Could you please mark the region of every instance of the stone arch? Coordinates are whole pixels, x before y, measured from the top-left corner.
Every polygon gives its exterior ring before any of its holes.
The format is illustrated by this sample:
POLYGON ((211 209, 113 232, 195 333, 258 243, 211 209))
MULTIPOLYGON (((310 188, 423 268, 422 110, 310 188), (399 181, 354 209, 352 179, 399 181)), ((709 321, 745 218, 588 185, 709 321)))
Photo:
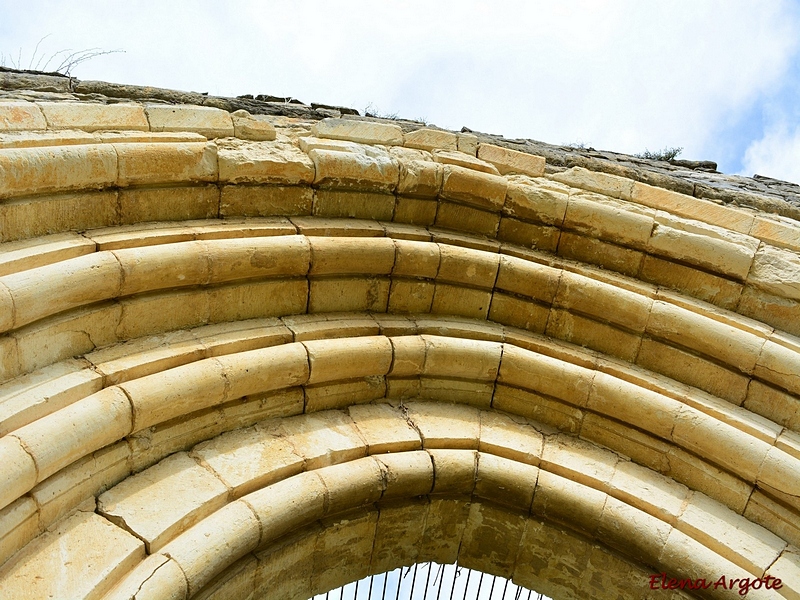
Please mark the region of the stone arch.
MULTIPOLYGON (((796 222, 740 207, 726 206, 620 176, 578 167, 546 173, 544 158, 451 132, 348 119, 264 119, 207 107, 17 101, 0 103, 0 224, 0 457, 0 591, 67 589, 79 597, 227 598, 245 588, 251 595, 295 559, 322 566, 283 581, 310 596, 349 572, 324 568, 337 531, 370 547, 370 570, 441 556, 564 597, 664 597, 665 591, 646 588, 651 571, 682 578, 781 577, 783 598, 800 594, 800 296, 792 279, 800 270, 796 222), (440 554, 412 554, 427 539, 420 513, 444 520, 443 506, 453 510, 440 554), (379 532, 402 522, 419 536, 404 546, 381 546, 379 532), (57 547, 97 562, 63 570, 57 547), (562 544, 547 555, 542 535, 562 544), (583 558, 568 566, 566 547, 583 558)), ((734 597, 736 590, 693 591, 699 597, 734 597)))

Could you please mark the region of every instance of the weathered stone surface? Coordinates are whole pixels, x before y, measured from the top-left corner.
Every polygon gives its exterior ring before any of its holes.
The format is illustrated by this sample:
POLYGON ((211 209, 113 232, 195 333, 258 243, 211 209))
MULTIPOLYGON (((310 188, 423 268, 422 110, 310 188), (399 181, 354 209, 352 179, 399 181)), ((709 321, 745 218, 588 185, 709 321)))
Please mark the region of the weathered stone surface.
POLYGON ((505 175, 511 173, 516 173, 526 175, 533 177, 540 177, 544 175, 545 171, 545 161, 544 157, 538 156, 517 151, 490 144, 481 143, 478 147, 477 157, 492 164, 496 167, 500 174, 505 175))
POLYGON ((4 132, 13 131, 18 131, 39 130, 46 129, 47 125, 39 107, 35 104, 21 101, 13 101, 9 102, 0 102, 0 130, 4 132))
POLYGON ((149 131, 149 125, 143 107, 138 104, 119 103, 107 105, 103 104, 60 102, 40 102, 36 104, 41 110, 47 122, 48 129, 76 129, 91 132, 99 130, 126 130, 149 131))
POLYGON ((8 598, 47 597, 77 598, 98 597, 110 589, 117 579, 135 566, 144 556, 144 544, 132 535, 99 516, 91 513, 79 512, 61 523, 57 528, 41 536, 13 561, 6 564, 0 571, 0 595, 8 598))
POLYGON ((413 131, 405 134, 404 139, 404 144, 406 147, 431 151, 437 149, 449 151, 456 151, 458 138, 456 134, 446 131, 425 128, 413 131))
POLYGON ((145 104, 145 110, 151 131, 158 132, 188 131, 198 133, 208 138, 219 138, 234 136, 234 128, 230 114, 226 111, 211 107, 183 105, 145 104))
POLYGON ((320 121, 312 127, 312 133, 318 137, 352 141, 357 143, 390 145, 403 145, 403 133, 401 128, 396 125, 363 121, 327 118, 320 121))
POLYGON ((315 170, 312 162, 307 155, 290 144, 278 141, 270 142, 266 141, 256 142, 231 140, 219 145, 219 178, 221 182, 238 183, 266 183, 295 185, 300 184, 310 184, 314 179, 315 170))
POLYGON ((275 128, 266 118, 258 116, 254 116, 244 110, 238 110, 231 114, 235 137, 242 139, 257 141, 271 141, 276 139, 276 133, 275 128))
POLYGON ((133 476, 98 497, 98 512, 113 522, 117 523, 131 531, 146 542, 149 554, 158 551, 169 541, 224 504, 228 494, 228 488, 215 476, 184 453, 177 453, 143 472, 133 476))

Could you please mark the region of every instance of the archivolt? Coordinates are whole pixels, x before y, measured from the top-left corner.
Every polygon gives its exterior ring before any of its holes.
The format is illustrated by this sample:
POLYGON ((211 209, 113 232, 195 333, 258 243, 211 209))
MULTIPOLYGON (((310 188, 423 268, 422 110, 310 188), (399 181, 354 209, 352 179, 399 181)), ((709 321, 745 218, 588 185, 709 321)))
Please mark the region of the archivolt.
POLYGON ((782 577, 787 598, 798 593, 800 562, 800 358, 798 293, 787 277, 800 263, 795 227, 617 177, 575 169, 543 178, 528 157, 487 145, 486 160, 444 149, 386 148, 362 132, 372 126, 350 122, 351 141, 296 135, 291 123, 276 141, 206 141, 195 133, 31 134, 0 147, 0 167, 2 240, 16 240, 0 248, 0 468, 0 590, 73 588, 85 597, 217 597, 267 590, 270 595, 309 596, 367 574, 423 560, 459 561, 558 597, 647 597, 648 573, 664 571, 675 577, 782 577), (56 547, 92 557, 101 567, 61 569, 63 578, 35 578, 56 547), (89 231, 36 237, 69 229, 89 231))

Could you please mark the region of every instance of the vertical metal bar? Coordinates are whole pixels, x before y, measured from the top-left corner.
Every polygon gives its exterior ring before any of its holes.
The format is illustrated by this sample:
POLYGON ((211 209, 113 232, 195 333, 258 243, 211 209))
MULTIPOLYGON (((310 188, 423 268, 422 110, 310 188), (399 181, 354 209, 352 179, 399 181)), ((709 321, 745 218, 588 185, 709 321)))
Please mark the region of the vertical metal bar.
POLYGON ((429 580, 432 568, 433 568, 433 563, 429 561, 428 566, 428 572, 426 578, 425 587, 423 596, 423 600, 427 600, 427 596, 429 587, 429 580))
POLYGON ((490 600, 492 599, 493 595, 493 593, 496 581, 496 576, 493 575, 492 577, 493 577, 489 596, 490 600))
MULTIPOLYGON (((467 577, 464 590, 464 600, 466 600, 469 583, 472 570, 468 568, 467 573, 467 577)), ((477 600, 477 596, 476 595, 476 600, 477 600)))
POLYGON ((402 584, 402 573, 403 569, 404 568, 400 567, 398 575, 397 591, 396 595, 395 600, 399 600, 400 593, 400 589, 402 584))
POLYGON ((501 598, 503 599, 501 600, 505 600, 507 590, 509 581, 506 578, 501 598))
POLYGON ((453 596, 457 577, 458 577, 459 571, 457 564, 458 563, 454 563, 453 570, 453 581, 449 598, 449 600, 453 600, 453 596))
POLYGON ((482 583, 484 575, 484 573, 480 571, 480 576, 479 580, 478 587, 476 594, 476 600, 479 600, 482 583))
MULTIPOLYGON (((440 583, 439 583, 437 591, 436 600, 439 600, 443 583, 444 571, 445 565, 441 565, 439 570, 437 574, 438 579, 440 574, 441 576, 440 583)), ((436 585, 436 577, 434 580, 434 585, 436 585)))
POLYGON ((383 590, 382 588, 381 600, 385 600, 386 589, 389 572, 386 572, 384 575, 383 590))
POLYGON ((372 591, 374 579, 375 575, 370 575, 370 579, 368 591, 368 599, 366 600, 371 600, 372 598, 372 591))
POLYGON ((414 573, 412 577, 412 579, 411 588, 409 596, 409 600, 413 600, 413 596, 415 584, 419 563, 415 563, 414 568, 414 573))
POLYGON ((359 581, 358 579, 355 583, 355 587, 354 591, 353 600, 357 600, 357 596, 358 590, 359 581))

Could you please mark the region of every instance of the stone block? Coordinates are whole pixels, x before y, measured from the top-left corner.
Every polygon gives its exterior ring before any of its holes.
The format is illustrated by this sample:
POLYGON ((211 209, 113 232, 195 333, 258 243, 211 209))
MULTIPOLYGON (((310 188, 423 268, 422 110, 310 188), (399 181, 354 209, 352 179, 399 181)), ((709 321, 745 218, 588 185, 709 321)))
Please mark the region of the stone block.
POLYGON ((511 256, 501 255, 495 286, 500 289, 519 295, 528 297, 538 301, 545 305, 551 304, 554 299, 559 288, 559 281, 562 275, 562 270, 511 256))
POLYGON ((497 232, 497 239, 502 242, 506 242, 546 252, 555 253, 558 246, 561 230, 551 226, 529 223, 508 217, 501 217, 497 232))
POLYGON ((122 189, 119 193, 119 210, 121 223, 129 224, 153 221, 183 221, 191 219, 201 219, 216 218, 219 212, 220 196, 218 188, 212 185, 204 186, 122 189))
POLYGON ((533 180, 509 181, 503 212, 507 215, 526 222, 540 223, 560 228, 564 220, 569 199, 569 188, 555 188, 553 183, 548 185, 533 180))
POLYGON ((753 379, 748 387, 747 396, 742 406, 748 410, 764 417, 780 425, 796 431, 800 428, 800 405, 795 396, 753 379))
POLYGON ((450 151, 456 151, 458 138, 457 134, 442 130, 423 128, 405 134, 404 139, 404 144, 406 147, 431 151, 436 149, 450 151))
POLYGON ((635 278, 640 271, 643 259, 646 255, 640 251, 624 247, 589 236, 585 236, 567 231, 563 231, 560 237, 557 252, 560 257, 594 265, 635 278))
POLYGON ((368 454, 382 454, 392 452, 405 452, 419 449, 422 445, 420 435, 407 421, 401 409, 396 408, 389 404, 380 404, 350 405, 347 410, 361 436, 366 441, 368 454))
POLYGON ((362 277, 319 278, 311 281, 308 306, 308 313, 327 312, 386 312, 388 301, 390 284, 387 278, 362 277))
POLYGON ((488 316, 489 320, 509 326, 526 330, 534 333, 543 334, 547 325, 550 309, 535 302, 498 292, 493 292, 490 311, 488 316))
POLYGON ((796 301, 800 300, 800 286, 797 282, 798 273, 800 273, 800 255, 796 252, 772 247, 762 244, 756 253, 751 270, 747 276, 747 284, 774 296, 796 301))
POLYGON ((296 452, 305 458, 307 469, 314 469, 359 458, 366 456, 366 443, 355 426, 351 418, 341 412, 331 410, 283 419, 279 428, 283 434, 291 437, 291 442, 296 452))
POLYGON ((523 418, 492 411, 481 411, 480 416, 480 435, 479 450, 483 453, 487 453, 521 463, 535 466, 539 464, 543 445, 543 435, 523 418))
POLYGON ((441 164, 428 160, 409 160, 401 158, 399 162, 399 178, 396 194, 415 197, 432 198, 437 196, 441 189, 443 173, 443 168, 441 164))
POLYGON ((634 182, 631 199, 640 204, 685 218, 692 219, 733 230, 742 233, 749 233, 755 220, 751 213, 673 191, 649 185, 639 182, 634 182))
POLYGON ((563 400, 576 406, 585 406, 588 399, 594 372, 586 368, 513 346, 505 345, 498 382, 545 394, 551 397, 563 400))
POLYGON ((504 203, 508 184, 506 179, 497 175, 477 171, 460 166, 446 165, 444 169, 441 196, 446 199, 466 204, 487 210, 499 212, 504 203))
POLYGON ((718 227, 676 217, 658 211, 655 218, 655 224, 648 245, 648 252, 697 266, 709 271, 741 281, 746 280, 760 242, 755 238, 733 232, 718 227))
POLYGON ((37 467, 37 482, 45 479, 76 460, 109 444, 116 442, 131 433, 131 410, 129 401, 120 388, 111 387, 91 395, 14 432, 14 436, 21 440, 27 450, 35 460, 37 467))
POLYGON ((457 404, 446 404, 419 402, 412 402, 407 404, 407 416, 413 426, 420 434, 424 448, 477 449, 479 444, 480 423, 479 412, 476 408, 457 404))
POLYGON ((221 190, 219 214, 224 217, 238 217, 302 216, 311 214, 314 195, 313 188, 300 186, 258 185, 224 185, 221 190))
POLYGON ((478 457, 478 464, 474 494, 479 497, 526 513, 530 510, 539 471, 537 467, 487 453, 479 452, 478 457))
POLYGON ((464 529, 466 524, 470 509, 470 504, 468 500, 456 499, 432 498, 429 505, 424 536, 419 548, 419 555, 441 564, 451 564, 457 560, 464 529))
POLYGON ((164 547, 162 552, 178 564, 185 575, 188 586, 188 597, 194 596, 218 574, 258 547, 260 530, 259 522, 250 506, 243 501, 239 500, 226 505, 192 527, 164 547))
POLYGON ((554 400, 538 393, 498 384, 492 400, 492 408, 524 417, 569 433, 576 434, 581 430, 581 423, 584 417, 583 412, 571 405, 554 400))
POLYGON ((344 119, 326 118, 316 123, 311 130, 313 135, 322 138, 338 139, 367 144, 379 144, 387 146, 398 145, 403 145, 403 132, 399 126, 391 124, 344 119))
POLYGON ((694 455, 680 448, 672 447, 667 453, 667 467, 664 474, 694 490, 703 493, 738 513, 742 513, 753 491, 753 487, 743 480, 694 455))
POLYGON ((462 494, 468 495, 473 494, 478 464, 478 453, 473 450, 457 449, 428 449, 427 451, 431 457, 434 471, 434 482, 431 494, 452 496, 462 494))
POLYGON ((177 105, 145 104, 145 112, 152 132, 192 132, 201 134, 208 138, 217 138, 230 137, 234 135, 234 126, 229 113, 223 110, 210 107, 187 105, 177 105))
POLYGON ((620 501, 624 502, 667 523, 675 523, 677 518, 684 510, 686 501, 690 494, 690 490, 685 486, 648 468, 632 462, 620 460, 617 464, 616 468, 608 485, 609 494, 620 501))
MULTIPOLYGON (((104 303, 90 308, 79 308, 61 315, 56 315, 25 327, 15 332, 18 369, 14 374, 27 373, 59 361, 89 352, 99 346, 103 346, 119 341, 116 333, 121 311, 118 305, 104 303)), ((12 349, 10 359, 13 365, 14 358, 12 349)))
POLYGON ((746 397, 749 377, 722 366, 713 361, 705 359, 668 344, 644 337, 635 364, 687 384, 694 386, 737 405, 741 405, 746 397))
POLYGON ((12 131, 18 131, 41 130, 46 129, 47 124, 43 115, 39 107, 34 103, 22 101, 8 101, 0 103, 0 130, 4 133, 12 131))
POLYGON ((305 312, 309 299, 308 282, 305 278, 281 278, 272 280, 235 283, 210 289, 208 293, 208 317, 211 322, 221 323, 249 319, 280 316, 305 312))
POLYGON ((458 562, 465 567, 511 579, 526 521, 524 516, 484 503, 472 503, 459 550, 458 562))
POLYGON ((792 220, 779 220, 775 215, 765 214, 754 217, 752 228, 745 232, 771 245, 795 251, 800 250, 800 244, 797 240, 797 227, 792 220))
POLYGON ((785 550, 775 563, 768 569, 767 574, 780 579, 784 587, 782 589, 785 596, 791 598, 800 596, 800 553, 794 548, 785 550))
POLYGON ((495 283, 499 266, 499 255, 465 248, 440 244, 440 263, 436 279, 440 282, 462 284, 475 288, 492 289, 495 283))
POLYGON ((215 359, 206 359, 120 384, 133 405, 134 417, 133 431, 136 432, 173 418, 182 416, 200 409, 221 404, 224 400, 226 388, 223 365, 215 359))
POLYGON ((119 264, 112 254, 107 252, 96 252, 50 265, 29 270, 0 278, 4 286, 9 290, 15 304, 13 328, 18 328, 50 315, 94 302, 111 299, 118 294, 122 275, 119 264))
POLYGON ((350 339, 318 340, 303 342, 308 352, 308 362, 311 372, 307 383, 314 384, 322 382, 352 379, 370 376, 381 375, 388 373, 392 360, 392 347, 389 339, 384 336, 371 336, 350 339))
POLYGON ((641 280, 649 282, 672 289, 729 310, 735 310, 744 287, 741 283, 688 266, 669 261, 652 255, 646 254, 642 263, 640 275, 641 280))
POLYGON ((0 276, 6 275, 51 264, 95 252, 97 248, 95 243, 79 234, 71 232, 4 244, 2 253, 0 253, 0 276))
POLYGON ((369 573, 377 575, 391 571, 400 566, 410 566, 415 564, 419 555, 419 545, 423 538, 428 507, 427 499, 409 503, 381 503, 379 512, 374 544, 371 555, 369 573))
POLYGON ((2 485, 0 489, 0 507, 7 506, 31 489, 37 480, 37 469, 31 454, 25 450, 22 442, 16 436, 5 436, 0 439, 0 453, 2 469, 0 473, 0 481, 2 485))
POLYGON ((450 229, 493 237, 497 234, 501 215, 488 211, 482 210, 469 206, 448 202, 440 202, 436 215, 435 222, 436 227, 450 229))
POLYGON ((612 201, 600 196, 589 194, 577 194, 570 197, 562 227, 585 235, 611 241, 619 245, 641 250, 645 249, 650 239, 654 221, 653 211, 612 201))
POLYGON ((422 335, 425 345, 425 358, 421 374, 429 376, 485 381, 494 381, 497 377, 502 351, 502 344, 495 342, 427 335, 422 335))
POLYGON ((217 148, 213 143, 193 142, 184 143, 123 143, 99 146, 116 152, 118 165, 117 184, 122 187, 134 185, 148 185, 162 183, 213 182, 218 179, 217 148))
POLYGON ((395 202, 395 197, 390 194, 324 189, 320 189, 315 192, 312 214, 316 217, 324 217, 358 219, 368 219, 382 221, 392 221, 395 202))
POLYGON ((382 469, 384 481, 383 501, 395 498, 400 499, 405 499, 425 496, 431 492, 434 481, 433 462, 429 453, 425 451, 408 451, 404 452, 380 454, 375 456, 382 469))
POLYGON ((102 494, 98 498, 98 512, 113 522, 125 527, 146 543, 147 551, 151 554, 158 551, 168 542, 224 505, 228 495, 228 487, 208 470, 202 467, 185 453, 176 453, 156 465, 129 478, 102 494))
POLYGON ((319 529, 318 525, 287 536, 282 540, 269 546, 256 554, 259 561, 256 574, 256 597, 271 595, 289 598, 311 598, 313 594, 311 588, 311 574, 313 570, 313 556, 319 529))
POLYGON ((775 384, 786 390, 795 394, 800 394, 800 378, 798 374, 800 370, 800 345, 797 341, 786 336, 776 336, 765 342, 757 361, 754 371, 754 375, 765 381, 775 384))
POLYGON ((672 526, 655 516, 613 496, 609 496, 603 509, 597 534, 598 539, 629 557, 647 564, 658 564, 658 559, 667 539, 672 526))
POLYGON ((800 335, 800 301, 785 299, 752 286, 746 285, 743 289, 737 310, 740 314, 753 318, 799 337, 800 335))
POLYGON ((312 237, 308 239, 311 250, 311 266, 308 274, 313 276, 324 275, 366 274, 375 275, 387 275, 391 273, 395 262, 395 244, 390 238, 338 237, 312 237))
POLYGON ((480 159, 473 155, 457 151, 436 150, 432 152, 434 161, 446 165, 453 165, 477 171, 496 175, 500 174, 496 167, 489 162, 480 159))
POLYGON ((209 282, 209 265, 207 245, 203 242, 193 241, 180 243, 122 249, 107 253, 103 252, 92 255, 100 257, 107 255, 115 258, 122 273, 121 283, 118 287, 118 295, 125 296, 155 290, 172 288, 191 285, 203 285, 209 282))
POLYGON ((252 115, 244 110, 238 110, 230 114, 234 130, 234 134, 237 138, 256 141, 271 141, 276 139, 276 131, 274 126, 270 122, 267 117, 260 115, 252 115))
POLYGON ((380 499, 384 488, 383 472, 380 464, 374 457, 366 457, 345 463, 328 466, 317 471, 318 476, 325 486, 326 494, 325 515, 335 515, 372 504, 380 499))
POLYGON ((130 103, 100 104, 85 102, 40 102, 36 104, 41 110, 47 122, 48 129, 56 130, 63 129, 76 129, 91 132, 99 130, 125 130, 148 131, 149 125, 143 108, 140 104, 130 103))
POLYGON ((723 323, 690 310, 657 300, 653 305, 647 325, 647 333, 656 338, 662 339, 703 354, 744 373, 752 373, 765 341, 764 336, 748 332, 727 323, 723 323))
POLYGON ((716 552, 721 556, 753 574, 759 575, 767 570, 786 547, 786 542, 768 531, 722 505, 699 493, 694 493, 678 520, 677 528, 716 552))
POLYGON ((667 453, 674 447, 669 443, 653 436, 615 421, 587 411, 576 430, 582 438, 605 446, 630 458, 637 463, 657 472, 665 472, 669 470, 667 453))
POLYGON ((593 536, 598 528, 605 503, 608 497, 604 492, 560 476, 540 469, 532 506, 532 513, 548 520, 560 523, 574 530, 593 536))
POLYGON ((252 555, 248 555, 218 575, 194 597, 198 600, 211 600, 215 598, 226 597, 244 600, 253 600, 255 591, 258 560, 252 555))
POLYGON ((368 575, 370 562, 365 557, 371 555, 378 517, 378 511, 356 511, 335 519, 323 522, 324 528, 317 539, 313 562, 314 568, 312 575, 312 590, 317 593, 323 593, 351 582, 359 580, 368 575))
POLYGON ((587 408, 653 434, 663 439, 669 440, 675 422, 682 409, 682 403, 664 395, 641 387, 605 373, 597 373, 593 380, 587 408))
POLYGON ((543 157, 513 150, 490 144, 481 143, 478 147, 477 157, 494 165, 502 175, 514 173, 526 175, 533 177, 542 177, 545 173, 545 158, 543 157))
POLYGON ((342 409, 352 405, 377 401, 386 397, 386 384, 383 376, 370 376, 365 378, 335 383, 322 383, 315 385, 308 385, 304 387, 305 399, 305 411, 310 412, 333 409, 342 409))
POLYGON ((315 166, 314 185, 337 189, 350 189, 368 192, 392 193, 398 185, 399 177, 399 163, 387 153, 379 153, 374 151, 354 152, 343 152, 332 150, 315 149, 310 151, 309 155, 315 166))
POLYGON ((261 142, 229 141, 219 145, 219 178, 221 182, 232 183, 246 183, 296 185, 309 185, 314 180, 315 170, 314 164, 307 155, 291 144, 280 141, 270 142, 265 141, 261 142))
POLYGON ((214 240, 197 243, 208 253, 210 281, 215 283, 254 278, 304 276, 308 272, 311 259, 311 249, 308 239, 303 236, 284 236, 248 238, 237 238, 222 240, 214 240))
POLYGON ((469 155, 476 156, 478 147, 478 139, 476 135, 460 133, 458 135, 457 146, 457 150, 469 155))
POLYGON ((113 185, 117 178, 117 156, 112 146, 95 144, 13 149, 0 149, 0 199, 26 195, 79 190, 97 189, 113 185))
POLYGON ((251 493, 243 498, 251 506, 260 523, 262 532, 259 546, 264 547, 278 539, 285 534, 318 520, 324 516, 327 491, 317 472, 305 472, 280 481, 251 493))
POLYGON ((39 597, 84 598, 100 597, 110 590, 117 580, 136 566, 145 556, 143 543, 131 534, 93 513, 79 512, 60 523, 54 530, 44 533, 0 569, 0 595, 9 598, 39 597))
POLYGON ((118 319, 119 324, 117 332, 121 340, 128 339, 206 324, 209 317, 208 295, 205 290, 190 289, 171 292, 164 292, 123 299, 119 304, 122 314, 118 319))
POLYGON ((551 175, 550 179, 574 187, 616 198, 627 200, 631 200, 634 184, 633 180, 615 175, 588 170, 582 167, 573 167, 565 171, 551 175))
POLYGON ((23 496, 0 511, 0 565, 40 533, 38 509, 36 503, 31 497, 23 496))

